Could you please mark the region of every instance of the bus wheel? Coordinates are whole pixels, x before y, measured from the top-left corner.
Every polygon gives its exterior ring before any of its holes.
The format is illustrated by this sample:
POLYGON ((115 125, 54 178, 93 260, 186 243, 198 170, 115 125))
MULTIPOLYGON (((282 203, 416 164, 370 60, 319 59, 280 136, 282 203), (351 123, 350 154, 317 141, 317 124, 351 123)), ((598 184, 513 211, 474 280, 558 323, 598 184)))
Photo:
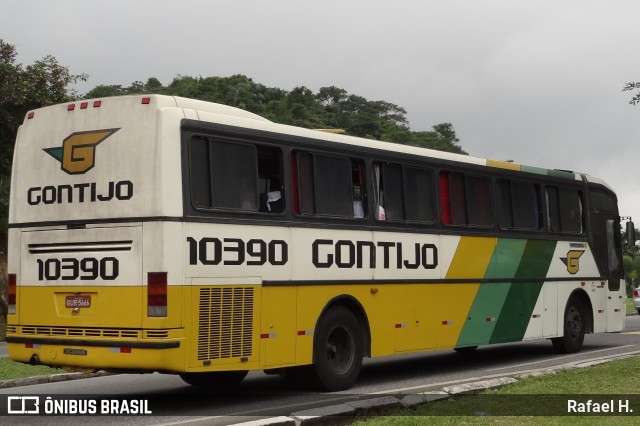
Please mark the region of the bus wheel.
POLYGON ((186 373, 180 373, 181 379, 189 385, 201 387, 207 387, 213 390, 215 388, 230 388, 236 386, 245 378, 249 371, 223 371, 221 372, 186 373))
POLYGON ((310 384, 316 388, 331 391, 336 391, 348 389, 355 383, 361 369, 364 350, 364 339, 358 321, 352 312, 343 306, 337 306, 332 308, 323 315, 317 324, 313 348, 314 362, 309 371, 310 384))
POLYGON ((564 326, 563 337, 551 338, 554 349, 559 353, 574 353, 579 351, 582 347, 584 339, 586 326, 583 305, 575 299, 571 299, 566 306, 564 317, 564 326))

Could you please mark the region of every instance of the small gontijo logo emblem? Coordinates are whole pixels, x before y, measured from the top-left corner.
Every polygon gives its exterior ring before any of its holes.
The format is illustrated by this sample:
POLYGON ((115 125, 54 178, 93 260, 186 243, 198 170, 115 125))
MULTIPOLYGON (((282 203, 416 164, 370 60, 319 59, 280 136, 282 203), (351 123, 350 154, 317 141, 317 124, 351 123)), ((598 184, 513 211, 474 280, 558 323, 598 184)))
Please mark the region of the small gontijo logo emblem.
POLYGON ((560 259, 567 267, 567 271, 571 274, 576 274, 579 270, 579 259, 585 251, 583 250, 569 250, 566 257, 560 259))
POLYGON ((62 170, 69 174, 82 174, 94 167, 95 163, 96 149, 97 145, 120 129, 116 128, 73 133, 64 139, 62 147, 45 148, 44 151, 60 162, 62 170))

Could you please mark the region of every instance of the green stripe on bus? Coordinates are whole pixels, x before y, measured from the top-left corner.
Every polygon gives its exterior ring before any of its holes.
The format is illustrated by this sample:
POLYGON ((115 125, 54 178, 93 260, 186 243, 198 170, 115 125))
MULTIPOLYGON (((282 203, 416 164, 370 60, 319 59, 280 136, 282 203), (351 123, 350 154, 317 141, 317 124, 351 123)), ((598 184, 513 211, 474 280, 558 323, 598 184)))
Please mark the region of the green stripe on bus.
POLYGON ((539 174, 543 175, 547 175, 547 173, 548 169, 541 168, 532 166, 521 165, 521 171, 526 172, 539 174))
MULTIPOLYGON (((502 309, 489 342, 494 343, 518 341, 523 339, 533 311, 543 285, 543 280, 534 280, 530 282, 520 282, 511 284, 502 309)), ((557 241, 531 240, 526 243, 520 263, 515 274, 515 278, 540 277, 546 277, 548 272, 557 241)))
MULTIPOLYGON (((502 283, 485 283, 481 285, 477 293, 462 331, 457 342, 456 347, 474 346, 488 344, 492 335, 498 318, 511 286, 509 282, 502 283)), ((527 241, 523 239, 503 239, 499 239, 485 274, 484 278, 511 278, 515 276, 523 254, 527 241)))
POLYGON ((563 178, 568 179, 575 180, 576 176, 573 172, 558 170, 554 170, 550 169, 549 171, 548 169, 548 176, 563 178))

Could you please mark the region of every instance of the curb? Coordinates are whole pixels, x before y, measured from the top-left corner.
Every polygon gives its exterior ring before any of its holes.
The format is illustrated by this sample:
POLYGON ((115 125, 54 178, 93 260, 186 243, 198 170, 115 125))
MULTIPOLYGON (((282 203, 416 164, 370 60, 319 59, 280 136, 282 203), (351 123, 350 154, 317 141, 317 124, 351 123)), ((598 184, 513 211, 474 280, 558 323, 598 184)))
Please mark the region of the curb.
MULTIPOLYGON (((51 383, 74 380, 112 375, 114 374, 103 371, 99 371, 94 373, 63 373, 48 375, 36 376, 25 378, 12 379, 4 380, 0 380, 0 389, 4 389, 17 387, 51 383)), ((0 347, 6 347, 7 343, 4 341, 0 341, 0 347)))
POLYGON ((112 375, 114 374, 103 371, 99 371, 95 373, 63 373, 50 375, 36 376, 27 378, 13 379, 0 381, 0 389, 4 389, 25 386, 59 382, 105 376, 112 375))

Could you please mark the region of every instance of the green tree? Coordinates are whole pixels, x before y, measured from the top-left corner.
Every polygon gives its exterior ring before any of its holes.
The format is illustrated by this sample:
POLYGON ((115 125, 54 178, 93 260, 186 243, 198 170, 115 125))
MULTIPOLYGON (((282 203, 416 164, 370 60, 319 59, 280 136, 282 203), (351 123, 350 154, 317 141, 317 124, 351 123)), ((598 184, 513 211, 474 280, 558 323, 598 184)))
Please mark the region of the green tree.
POLYGON ((139 81, 133 82, 131 86, 127 87, 123 87, 122 85, 99 85, 92 89, 84 95, 85 99, 106 97, 146 93, 164 93, 164 88, 158 79, 154 77, 150 77, 145 84, 139 81))
MULTIPOLYGON (((630 83, 626 83, 622 90, 623 91, 630 91, 638 89, 640 89, 640 82, 628 82, 630 83)), ((640 91, 633 96, 629 102, 630 104, 635 105, 640 102, 640 91)))
MULTIPOLYGON (((621 230, 623 249, 623 264, 625 276, 627 295, 631 296, 634 289, 640 285, 640 247, 635 244, 630 246, 627 239, 628 237, 626 230, 621 230)), ((640 234, 640 230, 635 229, 635 233, 636 239, 640 234)))
POLYGON ((461 154, 467 154, 459 144, 459 140, 451 123, 442 123, 432 126, 433 130, 424 132, 416 132, 415 131, 413 141, 409 144, 421 147, 451 152, 461 154))
POLYGON ((443 123, 433 126, 433 130, 416 132, 410 130, 404 108, 385 101, 370 101, 361 96, 350 94, 345 90, 334 86, 323 87, 316 93, 304 86, 296 87, 290 91, 265 86, 244 75, 237 74, 229 77, 207 77, 177 76, 166 88, 156 78, 151 78, 145 83, 135 82, 130 86, 113 85, 109 86, 98 86, 86 94, 85 98, 112 96, 139 93, 157 93, 198 99, 238 107, 260 115, 274 122, 310 128, 330 128, 343 129, 349 135, 369 138, 464 154, 451 123, 443 123))
POLYGON ((17 52, 14 46, 0 39, 0 194, 0 246, 4 247, 6 239, 6 229, 8 214, 9 188, 11 169, 11 164, 17 131, 28 111, 48 105, 65 102, 77 98, 76 92, 69 90, 69 85, 88 78, 85 74, 73 75, 68 68, 59 64, 55 57, 47 56, 25 67, 16 62, 17 52))

